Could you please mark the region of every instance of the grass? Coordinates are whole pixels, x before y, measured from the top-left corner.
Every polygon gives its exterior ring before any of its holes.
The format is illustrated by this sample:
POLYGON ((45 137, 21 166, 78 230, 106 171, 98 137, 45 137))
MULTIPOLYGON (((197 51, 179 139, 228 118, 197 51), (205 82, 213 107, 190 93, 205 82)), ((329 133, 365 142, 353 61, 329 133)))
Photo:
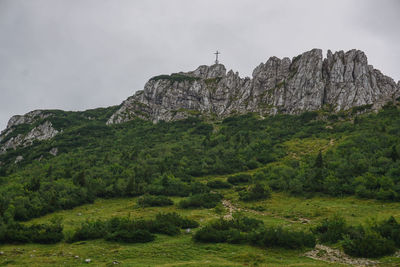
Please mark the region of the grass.
MULTIPOLYGON (((190 234, 184 233, 174 237, 158 235, 154 242, 142 244, 129 244, 109 242, 102 240, 85 241, 69 244, 63 242, 55 245, 40 245, 36 244, 14 245, 1 245, 0 250, 4 252, 0 257, 0 266, 74 266, 87 265, 85 259, 91 259, 91 264, 98 266, 111 266, 114 260, 124 266, 278 266, 328 266, 326 262, 318 261, 304 257, 304 250, 264 249, 242 244, 238 245, 226 244, 210 244, 196 243, 191 239, 194 229, 190 234)), ((316 197, 309 199, 290 196, 284 193, 273 193, 271 199, 250 203, 238 201, 237 193, 232 189, 219 190, 237 207, 248 216, 263 220, 268 225, 282 225, 296 229, 307 229, 335 213, 340 213, 351 224, 363 223, 370 218, 384 219, 392 215, 400 220, 400 203, 385 203, 375 200, 361 200, 354 197, 335 198, 329 197, 316 197), (307 219, 309 223, 304 223, 303 219, 307 219)), ((138 208, 136 204, 137 198, 121 198, 117 199, 98 199, 92 204, 85 205, 69 210, 60 211, 26 222, 28 224, 46 222, 57 215, 63 218, 64 230, 67 234, 83 221, 95 219, 105 219, 114 216, 126 216, 146 218, 152 218, 159 212, 170 212, 175 211, 182 215, 198 221, 203 225, 208 221, 219 217, 228 211, 224 208, 212 209, 179 209, 175 206, 138 208)), ((400 263, 400 259, 393 256, 381 259, 382 266, 395 266, 400 263)), ((183 198, 173 198, 175 204, 183 198)), ((330 266, 340 266, 335 263, 330 266)))

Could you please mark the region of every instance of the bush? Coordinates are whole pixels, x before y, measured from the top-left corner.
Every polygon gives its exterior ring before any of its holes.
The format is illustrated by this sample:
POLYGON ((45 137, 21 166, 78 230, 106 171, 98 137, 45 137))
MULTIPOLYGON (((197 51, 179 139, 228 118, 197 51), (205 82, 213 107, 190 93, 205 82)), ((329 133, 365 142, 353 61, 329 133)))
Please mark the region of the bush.
POLYGON ((53 244, 58 242, 62 240, 64 236, 63 233, 63 227, 59 220, 50 222, 49 224, 34 224, 30 226, 26 226, 16 222, 11 222, 10 224, 2 226, 2 233, 0 236, 0 243, 32 243, 49 244, 53 244))
POLYGON ((197 194, 192 196, 185 200, 180 201, 179 206, 181 208, 187 209, 188 208, 212 208, 216 206, 222 199, 224 197, 220 194, 216 193, 208 193, 206 194, 197 194))
POLYGON ((231 243, 239 243, 243 241, 245 241, 245 237, 241 234, 239 230, 235 229, 230 229, 230 228, 223 230, 214 228, 213 226, 209 225, 208 225, 197 231, 193 237, 195 241, 201 242, 220 243, 226 242, 231 243))
POLYGON ((243 191, 239 192, 239 199, 243 201, 251 201, 255 200, 266 199, 271 197, 271 190, 268 185, 266 185, 258 182, 253 185, 249 186, 249 188, 245 191, 243 191))
POLYGON ((336 215, 328 219, 324 219, 321 224, 317 226, 313 229, 312 230, 318 237, 320 242, 323 243, 335 243, 342 239, 344 234, 348 234, 349 230, 346 223, 345 219, 342 217, 336 215))
POLYGON ((165 214, 157 214, 155 220, 133 220, 129 218, 115 217, 105 221, 94 221, 92 222, 88 221, 84 223, 76 230, 68 241, 69 242, 73 242, 92 239, 103 238, 110 241, 117 241, 133 243, 140 243, 149 242, 155 239, 154 233, 170 235, 175 235, 179 234, 181 228, 195 228, 200 225, 195 221, 182 217, 176 213, 167 213, 165 214))
POLYGON ((251 181, 252 177, 250 174, 237 174, 228 177, 227 181, 232 184, 235 185, 242 183, 246 183, 251 181))
POLYGON ((180 233, 180 229, 189 228, 197 228, 199 225, 196 221, 181 217, 181 216, 176 213, 171 213, 161 214, 161 213, 157 215, 155 220, 151 222, 150 231, 154 233, 160 233, 170 235, 176 235, 180 233))
POLYGON ((191 193, 194 194, 201 194, 208 193, 210 192, 210 188, 206 185, 202 183, 198 182, 194 182, 192 183, 191 184, 191 193))
POLYGON ((170 199, 164 196, 154 196, 146 194, 147 195, 142 196, 138 198, 137 204, 142 207, 149 207, 162 206, 166 206, 173 205, 173 201, 170 199))
POLYGON ((383 237, 376 232, 372 231, 366 231, 360 227, 358 232, 344 238, 342 245, 345 253, 352 256, 374 258, 387 255, 393 254, 396 250, 395 244, 393 240, 389 240, 383 237))
POLYGON ((300 231, 291 231, 287 229, 280 227, 268 227, 270 228, 265 228, 260 231, 253 232, 249 238, 253 244, 259 245, 265 247, 281 247, 289 249, 298 249, 306 247, 310 247, 311 248, 315 247, 316 241, 315 236, 311 233, 300 231))
POLYGON ((95 221, 87 221, 81 224, 79 228, 77 228, 73 234, 67 241, 68 242, 75 242, 83 240, 89 240, 103 238, 107 231, 106 228, 106 224, 103 222, 99 220, 95 221))
POLYGON ((262 221, 243 216, 237 215, 231 220, 227 220, 221 219, 214 221, 197 231, 193 237, 195 241, 203 242, 222 243, 220 242, 235 243, 243 243, 245 242, 264 247, 281 247, 291 249, 296 249, 306 247, 314 247, 316 242, 313 234, 301 231, 291 231, 278 227, 265 228, 262 221))
POLYGON ((232 187, 233 186, 229 183, 222 180, 212 180, 214 181, 209 181, 207 184, 208 187, 215 189, 225 189, 225 188, 227 189, 232 187))
POLYGON ((377 232, 383 237, 394 241, 396 246, 400 248, 400 225, 392 215, 388 220, 385 220, 378 224, 373 227, 373 229, 377 232))
POLYGON ((198 231, 196 233, 193 237, 195 241, 204 242, 219 243, 223 242, 234 243, 239 243, 246 242, 248 236, 244 233, 247 233, 253 230, 262 225, 264 225, 262 221, 235 214, 232 220, 228 220, 220 219, 212 222, 198 231))

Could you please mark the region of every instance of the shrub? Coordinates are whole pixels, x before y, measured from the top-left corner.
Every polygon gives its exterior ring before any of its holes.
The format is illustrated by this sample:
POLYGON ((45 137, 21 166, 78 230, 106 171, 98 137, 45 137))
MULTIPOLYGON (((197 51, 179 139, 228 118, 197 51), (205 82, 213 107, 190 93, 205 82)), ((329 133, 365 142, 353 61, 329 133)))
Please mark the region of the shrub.
POLYGON ((324 219, 321 224, 320 224, 313 229, 312 230, 318 237, 320 242, 325 243, 335 243, 342 239, 344 234, 348 234, 349 229, 348 228, 346 222, 344 218, 337 215, 334 216, 328 219, 324 219))
POLYGON ((194 182, 192 183, 191 184, 191 193, 194 194, 201 194, 208 193, 210 192, 210 188, 206 185, 202 183, 198 182, 194 182))
POLYGON ((237 174, 228 177, 227 181, 232 184, 235 185, 242 183, 246 183, 251 181, 252 177, 250 174, 237 174))
POLYGON ((83 223, 77 228, 73 234, 67 241, 68 242, 75 242, 83 240, 89 240, 103 238, 107 231, 106 230, 106 224, 99 220, 95 220, 97 221, 87 221, 83 223))
POLYGON ((195 241, 204 242, 221 243, 219 242, 236 243, 241 243, 246 242, 264 247, 282 247, 292 249, 307 247, 314 247, 316 242, 313 234, 301 231, 291 231, 278 227, 272 227, 268 228, 264 227, 262 221, 239 215, 235 215, 232 220, 227 220, 221 219, 214 221, 197 231, 193 238, 195 241))
POLYGON ((181 228, 196 228, 199 224, 195 221, 182 217, 176 213, 167 213, 165 214, 157 214, 155 220, 135 220, 125 217, 114 217, 105 221, 94 221, 92 222, 88 221, 84 223, 76 230, 68 241, 69 242, 76 242, 76 241, 92 239, 103 238, 110 241, 117 241, 133 243, 143 243, 152 241, 155 237, 153 234, 157 233, 171 235, 175 235, 179 234, 181 228))
POLYGON ((268 185, 266 185, 258 182, 248 187, 247 191, 243 191, 239 192, 239 199, 245 201, 251 201, 255 200, 266 199, 271 197, 271 190, 268 185))
POLYGON ((159 215, 158 213, 155 220, 150 222, 151 226, 150 227, 150 231, 154 233, 160 233, 170 235, 176 235, 180 233, 180 229, 187 228, 197 228, 199 225, 196 221, 181 217, 181 216, 176 213, 168 213, 164 214, 160 213, 159 215))
POLYGON ((220 189, 231 188, 232 186, 231 184, 222 180, 212 180, 214 181, 209 181, 207 184, 208 187, 215 189, 220 189))
POLYGON ((389 240, 381 236, 376 232, 370 230, 366 231, 361 227, 360 227, 358 232, 344 238, 342 245, 345 253, 352 256, 374 258, 387 255, 393 254, 396 250, 395 244, 393 240, 389 240))
POLYGON ((397 247, 400 247, 400 225, 392 215, 388 220, 385 220, 371 228, 377 232, 383 237, 394 241, 397 247))
POLYGON ((162 206, 166 206, 173 205, 173 201, 170 199, 164 196, 154 196, 146 194, 147 195, 142 196, 138 198, 137 204, 142 207, 149 207, 162 206))
POLYGON ((224 197, 220 194, 216 193, 208 193, 206 194, 199 194, 193 195, 187 199, 185 200, 180 201, 179 206, 181 208, 185 208, 183 209, 190 208, 212 208, 216 206, 222 199, 224 197))
POLYGON ((2 233, 0 236, 0 243, 31 243, 52 244, 56 243, 62 240, 64 236, 62 230, 63 232, 63 227, 59 221, 53 221, 48 224, 35 224, 28 226, 26 226, 16 222, 12 222, 7 225, 2 225, 2 233))
POLYGON ((259 245, 265 247, 281 247, 289 249, 297 249, 305 247, 309 247, 311 248, 315 247, 316 242, 315 237, 312 233, 308 233, 303 231, 291 231, 287 229, 280 227, 268 227, 270 228, 265 228, 260 231, 253 232, 249 238, 253 244, 259 245))
POLYGON ((232 243, 239 243, 245 240, 244 236, 240 233, 240 231, 236 229, 232 229, 228 227, 227 229, 217 229, 210 225, 208 225, 197 231, 193 237, 194 240, 200 242, 221 243, 225 242, 232 243))

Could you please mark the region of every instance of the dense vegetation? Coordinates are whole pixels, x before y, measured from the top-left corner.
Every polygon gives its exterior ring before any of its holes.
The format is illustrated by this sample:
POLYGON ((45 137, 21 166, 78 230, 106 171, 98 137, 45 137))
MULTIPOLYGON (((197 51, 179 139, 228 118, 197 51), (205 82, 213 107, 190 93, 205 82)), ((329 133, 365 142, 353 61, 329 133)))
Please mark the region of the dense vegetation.
POLYGON ((236 214, 232 220, 227 220, 221 219, 214 221, 200 229, 193 237, 195 241, 218 243, 222 242, 235 243, 248 243, 264 247, 281 247, 291 249, 297 249, 305 247, 314 247, 316 242, 313 234, 302 231, 293 231, 279 227, 265 227, 262 221, 250 218, 236 214))
MULTIPOLYGON (((378 113, 366 113, 360 116, 360 109, 334 114, 328 111, 308 112, 298 115, 279 115, 261 118, 254 114, 230 117, 222 121, 206 121, 195 116, 182 121, 153 123, 137 119, 120 125, 106 126, 105 122, 117 107, 77 112, 48 111, 53 115, 48 118, 61 133, 49 141, 35 142, 33 146, 10 151, 0 156, 0 222, 5 226, 62 209, 69 209, 82 204, 91 202, 98 197, 117 197, 149 195, 143 198, 146 206, 169 202, 153 196, 175 196, 188 197, 179 204, 181 208, 202 207, 214 207, 223 197, 210 191, 210 187, 214 189, 234 186, 243 201, 269 198, 270 190, 288 192, 292 194, 308 196, 323 194, 334 196, 355 195, 361 198, 374 198, 387 201, 400 201, 400 111, 397 105, 389 104, 378 113), (195 177, 208 175, 228 175, 227 181, 211 182, 207 184, 198 182, 195 177), (302 140, 308 140, 307 146, 301 153, 295 150, 302 140), (55 157, 48 152, 55 146, 60 153, 55 157), (231 174, 247 171, 258 168, 254 174, 231 174), (15 157, 23 155, 24 160, 15 165, 15 157), (327 141, 325 145, 318 144, 322 139, 327 141)), ((26 132, 35 125, 18 125, 13 134, 26 132)))
POLYGON ((344 251, 350 255, 360 257, 378 257, 393 254, 396 250, 396 248, 400 248, 400 224, 392 217, 386 220, 378 222, 375 221, 366 226, 360 225, 356 227, 348 225, 346 221, 342 217, 336 216, 325 220, 312 231, 318 236, 320 242, 325 243, 334 243, 341 241, 344 251))
POLYGON ((180 216, 176 213, 169 213, 165 214, 158 214, 154 220, 147 220, 139 219, 135 220, 127 217, 114 217, 108 220, 104 221, 99 220, 95 221, 88 221, 84 223, 68 238, 67 242, 74 242, 78 241, 103 238, 109 241, 118 241, 130 243, 143 243, 153 241, 156 237, 152 234, 156 233, 170 235, 176 235, 180 233, 180 229, 195 228, 199 226, 197 222, 180 216))

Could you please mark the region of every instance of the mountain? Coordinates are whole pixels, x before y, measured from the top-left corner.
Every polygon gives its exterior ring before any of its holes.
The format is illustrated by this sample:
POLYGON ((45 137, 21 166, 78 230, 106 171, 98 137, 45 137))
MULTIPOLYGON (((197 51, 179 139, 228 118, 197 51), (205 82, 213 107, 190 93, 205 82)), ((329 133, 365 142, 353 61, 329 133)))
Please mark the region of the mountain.
POLYGON ((240 77, 220 64, 200 67, 194 71, 153 77, 141 92, 137 93, 120 105, 83 111, 39 110, 12 117, 0 137, 0 265, 86 265, 107 266, 121 263, 136 266, 162 265, 227 266, 240 264, 251 265, 282 265, 327 266, 305 257, 346 264, 372 265, 380 262, 398 266, 400 261, 393 252, 400 248, 400 223, 400 105, 399 88, 393 81, 368 65, 364 54, 360 51, 329 53, 326 59, 322 58, 321 50, 312 50, 292 59, 272 58, 255 69, 252 79, 240 77), (349 258, 343 252, 351 256, 380 258, 372 260, 349 258))
POLYGON ((224 65, 201 66, 190 72, 156 76, 150 79, 146 84, 143 89, 123 102, 120 109, 112 115, 106 124, 121 123, 137 117, 144 119, 155 121, 163 120, 168 121, 185 118, 196 112, 214 117, 221 118, 236 114, 254 112, 264 115, 280 113, 293 114, 320 109, 325 106, 329 106, 335 111, 346 110, 357 106, 370 105, 376 109, 400 96, 400 87, 391 79, 369 65, 365 54, 359 50, 341 51, 333 53, 329 50, 324 60, 321 49, 314 49, 291 59, 272 57, 254 69, 252 78, 241 78, 238 73, 231 70, 227 72, 224 65))
MULTIPOLYGON (((200 66, 194 71, 155 76, 146 83, 143 90, 138 91, 122 103, 119 108, 107 120, 106 125, 122 123, 137 118, 157 122, 161 120, 166 121, 180 120, 195 115, 200 115, 211 118, 222 119, 232 115, 243 114, 253 112, 262 116, 279 114, 294 114, 328 108, 332 111, 348 110, 354 107, 364 107, 377 110, 390 101, 395 101, 400 95, 400 80, 397 86, 393 79, 384 75, 368 63, 366 55, 360 50, 341 51, 333 53, 329 50, 326 58, 323 58, 321 49, 314 49, 291 59, 272 57, 255 68, 251 78, 241 78, 238 73, 231 70, 227 72, 225 66, 221 64, 216 64, 209 66, 200 66)), ((52 123, 45 118, 55 116, 52 112, 44 110, 35 110, 22 116, 18 115, 12 117, 0 135, 0 155, 10 149, 29 146, 36 140, 48 140, 63 130, 54 128, 52 123), (19 132, 15 131, 17 125, 24 125, 26 129, 19 132)))

